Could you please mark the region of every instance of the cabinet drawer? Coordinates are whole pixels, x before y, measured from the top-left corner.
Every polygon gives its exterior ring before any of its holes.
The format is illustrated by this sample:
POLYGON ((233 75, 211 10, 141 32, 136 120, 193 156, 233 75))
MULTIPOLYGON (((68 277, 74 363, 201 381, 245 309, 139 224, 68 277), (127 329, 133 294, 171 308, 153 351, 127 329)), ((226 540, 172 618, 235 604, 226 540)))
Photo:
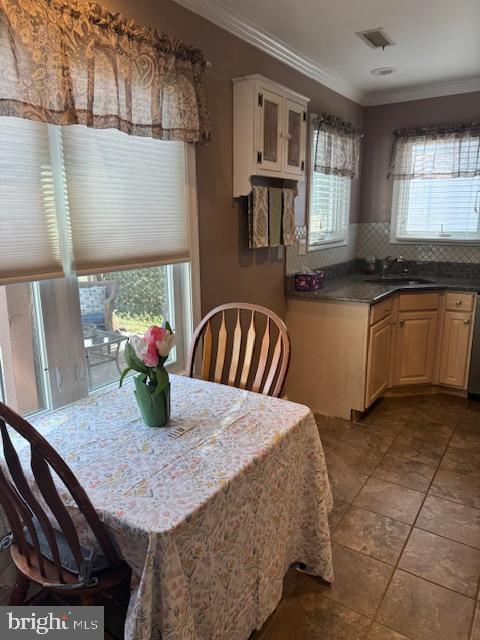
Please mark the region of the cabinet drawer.
POLYGON ((474 300, 474 294, 450 292, 446 294, 446 309, 450 311, 462 311, 469 312, 473 310, 474 300))
POLYGON ((402 294, 399 298, 399 311, 435 310, 438 309, 440 296, 440 293, 414 293, 410 294, 402 294))
POLYGON ((389 297, 387 300, 383 301, 371 306, 370 313, 370 326, 385 318, 391 315, 393 307, 394 299, 389 297))

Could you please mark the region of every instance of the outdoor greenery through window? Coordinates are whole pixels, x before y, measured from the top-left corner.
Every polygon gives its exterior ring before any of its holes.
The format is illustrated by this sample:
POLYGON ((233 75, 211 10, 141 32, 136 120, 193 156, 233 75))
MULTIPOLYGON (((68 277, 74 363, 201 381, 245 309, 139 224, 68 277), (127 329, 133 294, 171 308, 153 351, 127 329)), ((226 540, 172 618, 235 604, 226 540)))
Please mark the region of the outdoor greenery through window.
MULTIPOLYGON (((107 273, 94 276, 83 276, 79 278, 79 291, 81 320, 87 364, 89 388, 94 389, 119 379, 119 374, 126 366, 123 354, 128 337, 134 334, 143 334, 152 324, 161 326, 165 321, 175 317, 175 309, 170 298, 173 293, 171 270, 167 265, 149 268, 107 273)), ((175 349, 170 356, 170 363, 175 361, 175 349)))
POLYGON ((309 248, 313 249, 324 244, 345 244, 347 240, 350 205, 351 181, 350 177, 324 173, 313 170, 316 142, 316 137, 324 132, 314 132, 312 139, 312 153, 309 189, 309 209, 308 240, 309 248))

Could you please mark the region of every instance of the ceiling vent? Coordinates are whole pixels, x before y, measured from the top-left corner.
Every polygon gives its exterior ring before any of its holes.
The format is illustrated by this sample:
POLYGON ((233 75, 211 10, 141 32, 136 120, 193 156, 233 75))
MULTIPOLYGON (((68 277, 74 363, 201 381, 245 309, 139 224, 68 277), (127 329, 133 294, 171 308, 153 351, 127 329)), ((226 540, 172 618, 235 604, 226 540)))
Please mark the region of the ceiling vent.
POLYGON ((380 48, 385 49, 385 47, 394 45, 396 44, 384 30, 381 26, 380 28, 372 29, 360 32, 356 32, 356 35, 360 38, 370 47, 376 49, 380 48))

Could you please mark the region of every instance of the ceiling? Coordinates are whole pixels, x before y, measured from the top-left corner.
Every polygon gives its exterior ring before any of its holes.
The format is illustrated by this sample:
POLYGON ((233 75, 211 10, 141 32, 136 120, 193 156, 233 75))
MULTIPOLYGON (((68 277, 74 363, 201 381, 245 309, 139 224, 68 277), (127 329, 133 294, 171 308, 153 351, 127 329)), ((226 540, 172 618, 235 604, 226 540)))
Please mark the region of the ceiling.
POLYGON ((303 72, 362 104, 376 104, 480 90, 480 0, 176 0, 181 4, 200 14, 303 72), (357 36, 355 32, 382 27, 397 45, 381 50, 372 49, 357 36), (370 72, 373 68, 393 66, 398 72, 385 76, 374 76, 370 72))

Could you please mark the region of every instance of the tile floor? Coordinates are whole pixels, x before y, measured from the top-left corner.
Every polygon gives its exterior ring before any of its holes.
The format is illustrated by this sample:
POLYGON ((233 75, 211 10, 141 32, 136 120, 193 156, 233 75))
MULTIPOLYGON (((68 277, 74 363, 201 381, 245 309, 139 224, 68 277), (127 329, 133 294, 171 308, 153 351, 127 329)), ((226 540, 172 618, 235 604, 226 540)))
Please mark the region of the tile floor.
POLYGON ((286 577, 283 600, 262 630, 251 637, 258 640, 480 640, 480 402, 441 395, 422 398, 383 399, 364 421, 358 424, 317 416, 318 425, 326 456, 335 502, 331 518, 331 528, 336 579, 332 587, 318 579, 291 570, 286 577))
MULTIPOLYGON (((286 576, 283 599, 263 628, 252 636, 251 640, 480 640, 480 402, 462 400, 444 395, 421 398, 384 399, 360 425, 317 415, 317 421, 327 460, 335 502, 330 518, 336 579, 332 587, 316 578, 291 570, 286 576)), ((125 610, 106 608, 106 625, 110 638, 121 640, 125 610)))

